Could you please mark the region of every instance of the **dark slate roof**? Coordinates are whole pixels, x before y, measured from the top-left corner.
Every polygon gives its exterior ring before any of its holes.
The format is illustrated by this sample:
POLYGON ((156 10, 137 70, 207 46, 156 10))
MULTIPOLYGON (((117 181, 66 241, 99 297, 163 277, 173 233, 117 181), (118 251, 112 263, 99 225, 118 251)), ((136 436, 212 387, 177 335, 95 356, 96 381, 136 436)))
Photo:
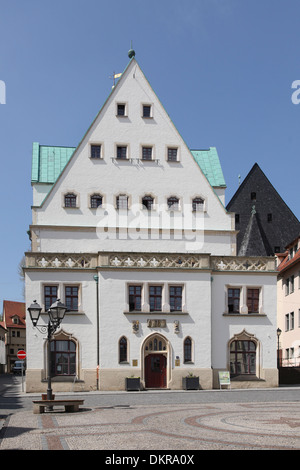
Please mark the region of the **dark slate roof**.
POLYGON ((239 220, 236 220, 236 228, 239 232, 237 236, 237 253, 240 255, 244 254, 249 256, 264 255, 270 256, 277 252, 284 251, 286 245, 300 233, 300 223, 296 217, 286 204, 270 182, 256 162, 226 207, 229 212, 233 212, 237 214, 239 220))

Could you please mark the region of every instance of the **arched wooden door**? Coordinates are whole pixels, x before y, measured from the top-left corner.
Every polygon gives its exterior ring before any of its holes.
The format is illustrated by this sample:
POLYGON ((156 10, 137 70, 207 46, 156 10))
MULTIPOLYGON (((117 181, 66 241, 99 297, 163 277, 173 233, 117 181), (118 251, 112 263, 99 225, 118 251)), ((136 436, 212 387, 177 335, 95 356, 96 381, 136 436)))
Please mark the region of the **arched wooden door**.
POLYGON ((166 388, 167 357, 163 354, 148 354, 145 359, 145 384, 146 388, 166 388))

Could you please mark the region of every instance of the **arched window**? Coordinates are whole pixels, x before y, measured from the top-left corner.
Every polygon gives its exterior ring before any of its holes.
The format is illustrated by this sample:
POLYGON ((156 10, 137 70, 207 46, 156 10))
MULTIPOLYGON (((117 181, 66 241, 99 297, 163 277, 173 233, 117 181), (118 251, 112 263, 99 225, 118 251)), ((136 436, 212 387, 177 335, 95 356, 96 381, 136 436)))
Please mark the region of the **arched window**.
POLYGON ((97 208, 102 206, 102 196, 99 194, 93 194, 90 198, 90 207, 93 208, 97 208))
POLYGON ((50 345, 51 349, 51 376, 74 376, 76 373, 76 345, 74 341, 68 340, 52 340, 50 345))
POLYGON ((249 340, 235 340, 230 345, 230 370, 231 376, 246 375, 256 375, 256 342, 249 340))
POLYGON ((186 337, 184 341, 184 363, 193 361, 192 360, 192 341, 190 337, 186 337))
POLYGON ((192 207, 193 211, 198 212, 199 212, 203 211, 204 205, 204 200, 202 198, 198 197, 197 197, 193 199, 192 203, 192 207))
POLYGON ((168 207, 171 210, 179 210, 179 199, 177 197, 173 196, 171 197, 169 197, 167 201, 168 207))
POLYGON ((126 195, 120 195, 116 197, 116 205, 117 209, 128 209, 128 196, 126 195))
POLYGON ((64 198, 65 207, 76 207, 76 198, 77 200, 76 194, 72 193, 69 193, 65 195, 64 198))
POLYGON ((143 208, 145 208, 149 210, 151 210, 153 206, 154 200, 152 196, 147 195, 142 198, 142 202, 143 208))
POLYGON ((119 341, 119 361, 120 363, 124 362, 128 362, 128 350, 127 339, 124 335, 119 341))

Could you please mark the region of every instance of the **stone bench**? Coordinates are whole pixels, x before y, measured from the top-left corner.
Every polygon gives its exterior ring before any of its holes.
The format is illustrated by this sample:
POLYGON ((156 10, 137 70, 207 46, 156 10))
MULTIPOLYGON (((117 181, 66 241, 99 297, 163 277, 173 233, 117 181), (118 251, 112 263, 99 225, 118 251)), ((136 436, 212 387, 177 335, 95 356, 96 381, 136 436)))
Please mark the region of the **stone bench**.
POLYGON ((66 412, 75 412, 79 411, 79 405, 82 405, 84 402, 84 400, 63 399, 61 400, 41 400, 33 401, 33 413, 36 414, 44 413, 45 409, 50 407, 52 408, 55 406, 64 406, 66 412))

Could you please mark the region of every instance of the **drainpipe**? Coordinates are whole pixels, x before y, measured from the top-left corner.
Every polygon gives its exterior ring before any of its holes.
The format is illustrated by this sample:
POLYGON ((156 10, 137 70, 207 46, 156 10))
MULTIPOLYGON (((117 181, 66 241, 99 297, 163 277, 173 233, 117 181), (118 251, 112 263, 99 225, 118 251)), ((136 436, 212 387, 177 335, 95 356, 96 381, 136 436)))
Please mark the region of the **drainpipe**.
POLYGON ((98 283, 99 279, 98 275, 94 275, 94 279, 96 283, 96 303, 97 307, 96 320, 96 328, 97 334, 96 332, 97 338, 97 367, 96 386, 97 390, 99 390, 99 374, 100 360, 100 356, 99 337, 99 294, 98 283))

